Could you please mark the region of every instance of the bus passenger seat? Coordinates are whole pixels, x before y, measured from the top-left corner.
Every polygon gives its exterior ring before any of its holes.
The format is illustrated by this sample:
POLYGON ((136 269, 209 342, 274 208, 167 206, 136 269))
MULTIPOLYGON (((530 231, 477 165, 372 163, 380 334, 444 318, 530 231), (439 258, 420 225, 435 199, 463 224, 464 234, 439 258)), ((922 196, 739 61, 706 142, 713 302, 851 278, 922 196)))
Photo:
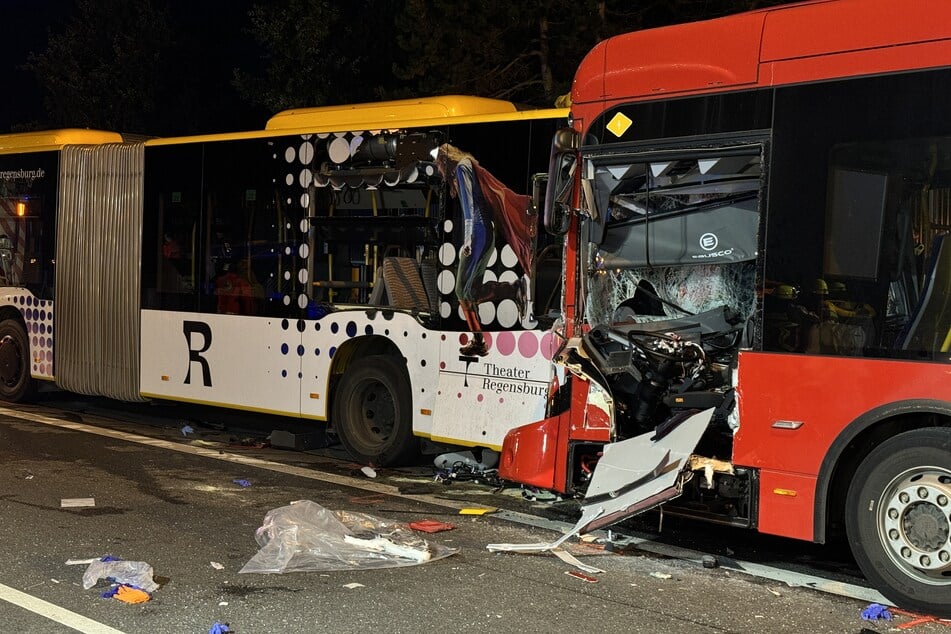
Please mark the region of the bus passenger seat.
POLYGON ((429 301, 419 268, 414 258, 406 257, 387 257, 383 259, 382 278, 388 300, 388 305, 396 308, 429 311, 429 301))

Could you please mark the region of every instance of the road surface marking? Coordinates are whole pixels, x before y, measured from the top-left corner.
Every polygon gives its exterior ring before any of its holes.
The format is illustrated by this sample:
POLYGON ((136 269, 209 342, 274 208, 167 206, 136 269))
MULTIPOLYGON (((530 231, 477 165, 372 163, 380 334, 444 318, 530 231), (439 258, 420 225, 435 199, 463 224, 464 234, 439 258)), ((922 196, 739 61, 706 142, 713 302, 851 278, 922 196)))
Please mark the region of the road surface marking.
POLYGON ((85 634, 124 634, 123 632, 48 602, 0 583, 0 599, 20 607, 38 615, 59 623, 85 634))

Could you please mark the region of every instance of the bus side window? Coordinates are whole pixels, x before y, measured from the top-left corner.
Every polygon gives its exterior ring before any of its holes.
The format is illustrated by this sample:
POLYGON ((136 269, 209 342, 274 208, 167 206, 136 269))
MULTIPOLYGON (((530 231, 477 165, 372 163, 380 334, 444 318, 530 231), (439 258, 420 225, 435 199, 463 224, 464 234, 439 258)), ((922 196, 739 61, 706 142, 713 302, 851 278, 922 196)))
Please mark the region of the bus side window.
POLYGON ((146 155, 142 267, 143 308, 180 311, 191 311, 197 308, 196 284, 198 256, 200 220, 199 198, 201 166, 201 147, 196 145, 147 147, 146 155))

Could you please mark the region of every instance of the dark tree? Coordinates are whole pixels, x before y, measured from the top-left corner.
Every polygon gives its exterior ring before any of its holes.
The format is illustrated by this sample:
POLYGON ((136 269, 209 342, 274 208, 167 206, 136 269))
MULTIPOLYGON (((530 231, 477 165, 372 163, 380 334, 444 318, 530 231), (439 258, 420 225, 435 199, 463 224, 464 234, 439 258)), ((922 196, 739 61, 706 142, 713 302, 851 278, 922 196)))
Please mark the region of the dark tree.
POLYGON ((27 68, 35 73, 44 93, 44 103, 50 124, 55 127, 86 127, 133 132, 152 132, 170 91, 162 81, 167 74, 163 61, 174 49, 166 12, 148 0, 78 0, 76 13, 61 32, 50 35, 46 50, 29 56, 27 68))
POLYGON ((381 3, 370 0, 352 0, 342 3, 331 0, 281 0, 277 2, 256 4, 250 12, 250 33, 262 53, 258 67, 240 67, 234 70, 234 83, 243 97, 253 104, 264 106, 272 113, 289 108, 381 99, 394 86, 390 69, 394 48, 392 15, 389 7, 396 3, 381 3))

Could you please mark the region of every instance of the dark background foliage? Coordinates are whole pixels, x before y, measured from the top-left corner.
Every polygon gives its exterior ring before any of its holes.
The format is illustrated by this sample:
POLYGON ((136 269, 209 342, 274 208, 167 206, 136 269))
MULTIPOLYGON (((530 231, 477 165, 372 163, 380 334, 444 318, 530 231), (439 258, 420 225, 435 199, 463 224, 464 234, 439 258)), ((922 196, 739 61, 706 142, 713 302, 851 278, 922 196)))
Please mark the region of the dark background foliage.
POLYGON ((623 32, 712 17, 784 3, 789 0, 542 0, 523 2, 497 0, 291 0, 4 0, 0 44, 8 82, 5 102, 0 108, 0 131, 58 127, 88 127, 151 135, 175 135, 261 128, 270 114, 289 108, 444 94, 468 94, 506 99, 529 106, 548 107, 569 90, 573 72, 587 51, 600 40, 623 32))

